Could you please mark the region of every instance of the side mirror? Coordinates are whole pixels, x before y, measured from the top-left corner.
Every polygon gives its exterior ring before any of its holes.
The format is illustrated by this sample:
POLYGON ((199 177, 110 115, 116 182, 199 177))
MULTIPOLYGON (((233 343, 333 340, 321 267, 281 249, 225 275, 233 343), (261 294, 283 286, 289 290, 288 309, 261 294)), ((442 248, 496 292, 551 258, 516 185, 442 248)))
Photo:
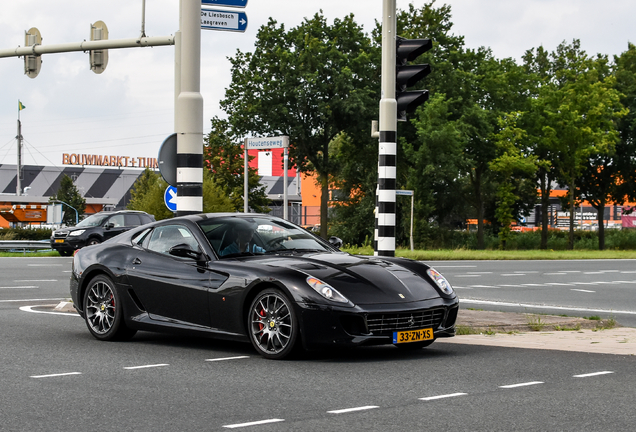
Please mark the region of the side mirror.
POLYGON ((331 236, 328 241, 329 241, 330 244, 338 249, 342 248, 343 242, 341 238, 335 236, 331 236))
POLYGON ((109 230, 114 227, 114 223, 110 222, 104 225, 104 229, 109 230))
POLYGON ((197 261, 202 261, 203 253, 198 251, 193 250, 189 245, 185 244, 179 244, 169 249, 169 254, 175 256, 183 258, 188 258, 193 259, 197 261))

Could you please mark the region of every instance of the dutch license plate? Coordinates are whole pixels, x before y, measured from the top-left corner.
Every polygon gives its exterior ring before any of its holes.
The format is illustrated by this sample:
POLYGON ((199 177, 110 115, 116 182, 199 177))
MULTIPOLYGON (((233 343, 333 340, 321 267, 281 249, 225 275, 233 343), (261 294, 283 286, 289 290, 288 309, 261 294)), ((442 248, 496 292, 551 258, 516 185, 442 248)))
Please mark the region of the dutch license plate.
POLYGON ((416 342, 434 339, 432 327, 427 329, 411 330, 407 331, 393 332, 393 344, 416 342))
POLYGON ((62 239, 55 239, 55 243, 62 243, 65 241, 62 239))

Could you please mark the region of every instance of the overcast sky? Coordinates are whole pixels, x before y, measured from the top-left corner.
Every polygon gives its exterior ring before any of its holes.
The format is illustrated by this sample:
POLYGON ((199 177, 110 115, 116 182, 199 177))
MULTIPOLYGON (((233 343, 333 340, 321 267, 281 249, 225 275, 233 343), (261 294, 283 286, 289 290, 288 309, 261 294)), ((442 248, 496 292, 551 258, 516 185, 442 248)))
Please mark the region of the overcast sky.
MULTIPOLYGON (((174 47, 166 47, 110 50, 108 67, 101 76, 90 71, 88 55, 80 52, 44 55, 41 73, 33 80, 23 74, 23 59, 0 57, 0 164, 16 164, 16 128, 18 98, 27 108, 20 113, 24 140, 23 164, 62 166, 62 153, 96 154, 137 157, 156 157, 161 142, 174 131, 174 47)), ((511 57, 519 59, 527 49, 541 45, 551 52, 563 40, 581 39, 582 48, 591 54, 601 53, 613 56, 626 50, 628 42, 636 43, 636 3, 632 0, 457 0, 438 1, 435 5, 450 4, 452 8, 453 33, 465 36, 466 46, 473 48, 484 46, 490 47, 498 58, 511 57)), ((322 9, 329 22, 351 13, 368 33, 382 15, 382 0, 250 0, 244 10, 249 19, 246 33, 202 30, 201 92, 204 99, 204 133, 209 132, 210 119, 215 115, 224 116, 218 104, 230 82, 230 64, 226 57, 233 56, 237 49, 252 51, 257 29, 271 17, 291 28, 322 9)), ((141 32, 142 0, 67 0, 47 1, 21 0, 3 2, 0 18, 0 50, 24 46, 24 32, 32 27, 40 29, 44 45, 78 42, 89 38, 90 24, 100 20, 107 24, 111 40, 137 37, 141 32)), ((169 36, 178 29, 178 0, 146 0, 146 35, 151 36, 169 36)), ((409 2, 420 8, 425 0, 397 0, 398 9, 407 9, 409 2)))

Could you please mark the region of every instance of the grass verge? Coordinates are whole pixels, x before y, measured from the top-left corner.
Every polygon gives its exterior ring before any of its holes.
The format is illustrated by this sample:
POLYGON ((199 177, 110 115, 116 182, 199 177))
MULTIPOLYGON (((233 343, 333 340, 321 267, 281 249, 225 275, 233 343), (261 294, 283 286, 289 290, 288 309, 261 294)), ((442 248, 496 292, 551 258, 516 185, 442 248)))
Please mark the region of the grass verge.
MULTIPOLYGON (((515 250, 511 251, 493 250, 469 250, 465 249, 447 250, 412 250, 398 248, 395 253, 396 256, 425 261, 448 260, 562 260, 595 259, 636 259, 636 251, 612 250, 601 251, 587 250, 559 251, 545 250, 515 250)), ((350 247, 341 249, 355 255, 373 255, 373 249, 370 247, 350 247)))

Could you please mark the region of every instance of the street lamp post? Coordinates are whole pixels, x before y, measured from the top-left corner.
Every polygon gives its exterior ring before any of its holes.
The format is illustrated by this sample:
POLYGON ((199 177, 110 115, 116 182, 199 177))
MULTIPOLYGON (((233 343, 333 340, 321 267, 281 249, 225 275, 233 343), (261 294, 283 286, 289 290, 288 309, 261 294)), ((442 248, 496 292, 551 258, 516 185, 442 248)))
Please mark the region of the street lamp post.
POLYGON ((51 200, 51 202, 54 202, 63 204, 67 205, 67 206, 75 211, 76 215, 76 224, 77 226, 78 222, 79 217, 77 209, 76 209, 67 203, 63 201, 59 200, 51 200))

